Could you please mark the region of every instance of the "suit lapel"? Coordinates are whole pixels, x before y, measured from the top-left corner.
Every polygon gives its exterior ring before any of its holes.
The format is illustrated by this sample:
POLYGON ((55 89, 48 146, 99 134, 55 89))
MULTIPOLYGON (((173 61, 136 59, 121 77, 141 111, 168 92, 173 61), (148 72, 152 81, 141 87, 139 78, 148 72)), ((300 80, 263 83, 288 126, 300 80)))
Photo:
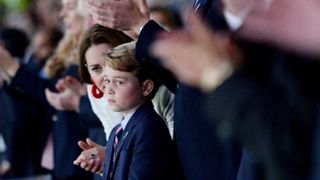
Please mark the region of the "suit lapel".
POLYGON ((108 177, 110 173, 110 170, 112 169, 110 169, 112 161, 113 150, 113 146, 115 137, 115 130, 113 131, 112 132, 109 139, 110 143, 109 141, 106 152, 107 153, 106 156, 106 160, 109 160, 105 162, 105 171, 107 170, 109 171, 104 173, 106 173, 106 177, 108 177))
MULTIPOLYGON (((146 109, 150 108, 153 109, 153 106, 151 102, 147 102, 143 104, 136 110, 136 111, 130 119, 128 123, 121 136, 118 147, 117 148, 115 156, 116 156, 115 164, 117 164, 117 162, 118 156, 127 138, 133 130, 138 122, 142 119, 142 116, 144 116, 146 111, 146 109)), ((114 138, 113 136, 113 140, 114 142, 114 138)))
POLYGON ((119 142, 119 144, 117 148, 115 154, 116 152, 115 156, 116 160, 115 164, 116 164, 118 155, 122 148, 126 138, 128 136, 129 132, 128 130, 125 130, 121 136, 121 138, 119 142))

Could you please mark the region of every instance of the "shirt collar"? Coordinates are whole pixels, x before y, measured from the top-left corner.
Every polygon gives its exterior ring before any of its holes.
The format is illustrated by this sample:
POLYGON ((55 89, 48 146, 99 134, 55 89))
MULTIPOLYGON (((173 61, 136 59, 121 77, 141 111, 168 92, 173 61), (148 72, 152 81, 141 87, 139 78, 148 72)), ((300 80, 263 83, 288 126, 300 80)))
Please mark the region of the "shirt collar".
POLYGON ((134 108, 135 109, 130 112, 130 114, 129 112, 127 116, 122 119, 120 123, 121 123, 122 128, 125 129, 126 126, 133 115, 140 106, 136 106, 138 107, 134 108))

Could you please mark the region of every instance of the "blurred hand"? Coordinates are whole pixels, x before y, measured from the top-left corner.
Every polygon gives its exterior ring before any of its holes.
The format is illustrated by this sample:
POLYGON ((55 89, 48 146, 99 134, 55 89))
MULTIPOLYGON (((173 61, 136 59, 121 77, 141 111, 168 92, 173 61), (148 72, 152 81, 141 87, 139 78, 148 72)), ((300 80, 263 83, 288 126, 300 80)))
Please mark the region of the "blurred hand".
POLYGON ((87 0, 86 3, 90 13, 96 22, 104 26, 122 31, 134 31, 138 36, 139 32, 139 28, 143 26, 149 19, 149 10, 147 5, 146 0, 87 0))
POLYGON ((55 92, 48 90, 50 89, 45 89, 45 93, 47 100, 51 106, 58 110, 63 111, 74 111, 79 112, 80 96, 80 95, 69 89, 65 89, 64 91, 59 92, 55 92))
POLYGON ((48 89, 45 90, 45 92, 47 100, 51 106, 58 110, 70 111, 74 111, 79 112, 80 100, 81 96, 86 94, 86 90, 85 85, 83 85, 76 79, 70 76, 66 76, 68 77, 59 80, 56 84, 56 88, 59 92, 53 92, 48 89))
POLYGON ((64 91, 65 89, 69 89, 81 95, 81 96, 86 95, 86 89, 84 85, 77 79, 71 76, 66 76, 66 77, 59 80, 58 81, 55 86, 58 91, 64 91))
POLYGON ((161 59, 164 63, 181 81, 197 87, 201 87, 201 75, 207 67, 215 68, 222 62, 231 59, 236 59, 230 56, 238 53, 229 53, 233 49, 233 45, 228 37, 226 36, 219 35, 210 30, 208 26, 201 20, 199 16, 193 13, 191 15, 188 30, 181 29, 170 33, 162 33, 157 41, 155 42, 151 48, 151 53, 161 59))
POLYGON ((103 170, 103 166, 105 159, 105 155, 106 151, 104 147, 92 141, 91 139, 87 138, 86 141, 87 142, 81 141, 78 142, 79 147, 83 150, 81 154, 78 157, 73 163, 74 165, 78 165, 79 166, 87 171, 90 171, 94 173, 101 173, 103 170))
POLYGON ((302 0, 274 0, 269 9, 265 11, 258 9, 254 9, 243 25, 239 33, 242 37, 256 41, 271 43, 278 46, 301 53, 305 53, 320 56, 320 34, 318 30, 320 29, 320 23, 319 19, 320 15, 320 2, 317 0, 300 1, 302 0))

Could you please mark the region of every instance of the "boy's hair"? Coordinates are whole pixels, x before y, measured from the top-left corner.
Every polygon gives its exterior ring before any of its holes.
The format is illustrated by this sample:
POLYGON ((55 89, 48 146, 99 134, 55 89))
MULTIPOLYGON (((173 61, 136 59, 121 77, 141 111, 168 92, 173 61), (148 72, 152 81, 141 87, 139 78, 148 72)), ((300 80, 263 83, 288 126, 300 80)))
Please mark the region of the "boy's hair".
POLYGON ((132 73, 142 84, 145 80, 149 79, 153 81, 154 87, 152 91, 148 97, 148 99, 152 99, 158 90, 160 85, 160 83, 149 73, 147 68, 147 64, 139 64, 135 57, 135 51, 134 53, 135 47, 134 48, 135 42, 131 42, 131 43, 124 44, 111 49, 107 52, 103 54, 103 58, 106 64, 110 67, 115 70, 127 72, 132 73))

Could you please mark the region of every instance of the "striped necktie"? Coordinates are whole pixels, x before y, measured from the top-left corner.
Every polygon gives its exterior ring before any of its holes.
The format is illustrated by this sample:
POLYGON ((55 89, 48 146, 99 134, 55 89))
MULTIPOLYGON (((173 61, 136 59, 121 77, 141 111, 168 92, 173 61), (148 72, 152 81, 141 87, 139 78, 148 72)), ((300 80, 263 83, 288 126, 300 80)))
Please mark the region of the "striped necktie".
POLYGON ((123 129, 120 123, 116 128, 115 138, 114 140, 113 149, 112 164, 111 169, 112 167, 110 174, 110 178, 112 178, 114 173, 115 166, 116 156, 116 152, 118 145, 119 144, 121 135, 123 131, 123 129))
POLYGON ((116 133, 115 137, 114 146, 113 144, 114 152, 115 152, 119 143, 121 135, 123 131, 123 129, 121 125, 121 123, 117 129, 116 128, 116 133))

